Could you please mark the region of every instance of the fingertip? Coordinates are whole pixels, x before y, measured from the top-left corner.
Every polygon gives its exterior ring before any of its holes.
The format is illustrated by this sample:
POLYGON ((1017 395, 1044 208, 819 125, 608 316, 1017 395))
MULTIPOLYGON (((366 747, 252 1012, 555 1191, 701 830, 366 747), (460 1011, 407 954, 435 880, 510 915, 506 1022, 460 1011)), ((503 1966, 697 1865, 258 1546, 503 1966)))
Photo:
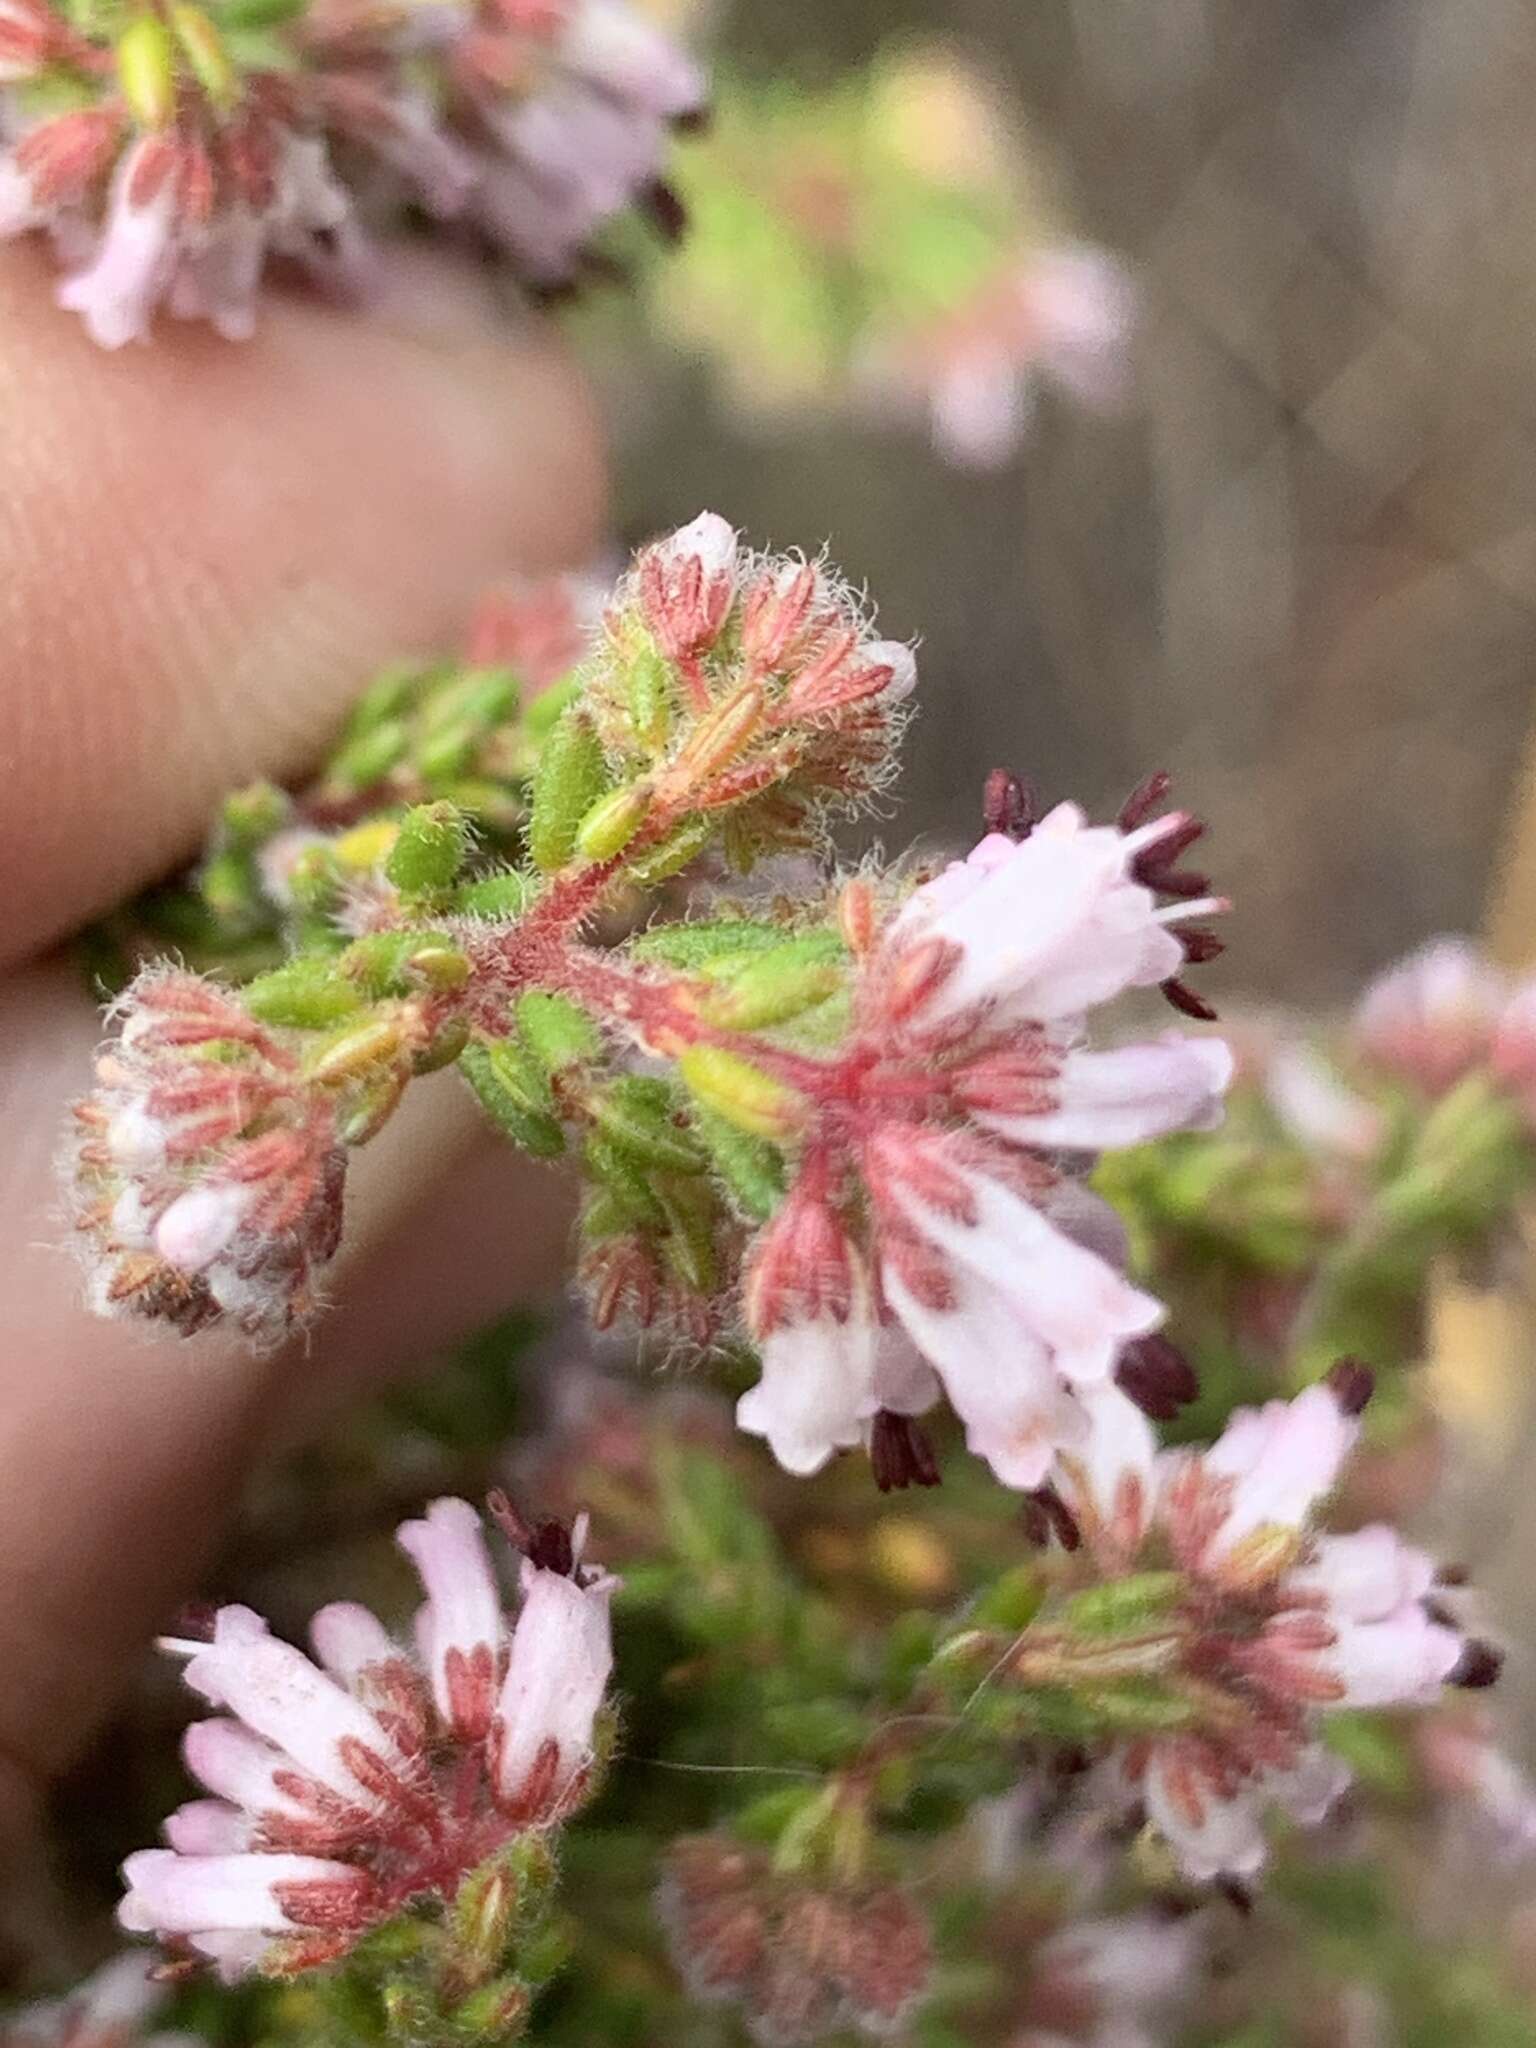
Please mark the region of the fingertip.
POLYGON ((29 882, 0 902, 0 959, 25 954, 190 853, 220 792, 256 774, 296 777, 312 762, 368 672, 391 657, 452 646, 479 586, 513 567, 538 572, 584 561, 600 534, 607 483, 595 409, 579 372, 547 324, 509 316, 467 263, 413 254, 401 257, 376 303, 360 312, 297 296, 269 295, 253 341, 231 345, 200 329, 163 328, 152 345, 104 355, 51 302, 37 251, 0 249, 0 534, 7 560, 0 700, 9 801, 0 811, 0 863, 29 882))

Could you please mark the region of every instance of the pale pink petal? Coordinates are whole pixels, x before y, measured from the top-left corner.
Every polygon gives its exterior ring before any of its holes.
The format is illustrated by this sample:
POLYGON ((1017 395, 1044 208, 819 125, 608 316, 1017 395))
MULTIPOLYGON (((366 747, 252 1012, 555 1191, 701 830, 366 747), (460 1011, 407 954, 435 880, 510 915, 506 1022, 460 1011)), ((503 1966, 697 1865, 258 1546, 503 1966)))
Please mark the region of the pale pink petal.
POLYGON ((206 1799, 186 1802, 169 1815, 163 1826, 166 1839, 172 1848, 185 1856, 207 1856, 239 1853, 251 1847, 255 1826, 250 1816, 221 1799, 206 1799))
POLYGON ((907 1333, 939 1373, 950 1402, 965 1427, 968 1447, 987 1462, 1003 1484, 1029 1490, 1045 1482, 1061 1446, 1080 1444, 1088 1431, 1085 1416, 1050 1366, 1047 1354, 1019 1320, 1016 1310, 1002 1295, 963 1273, 956 1277, 953 1307, 931 1309, 911 1292, 889 1266, 882 1277, 888 1303, 907 1333))
POLYGON ((401 1656, 397 1645, 371 1610, 358 1602, 334 1602, 318 1610, 310 1622, 310 1638, 315 1657, 325 1670, 350 1690, 366 1670, 401 1656))
POLYGON ((943 1398, 942 1384, 931 1366, 908 1336, 900 1328, 885 1326, 880 1330, 876 1345, 874 1376, 874 1401, 876 1406, 901 1415, 916 1416, 927 1412, 943 1398))
POLYGON ((304 1812, 302 1803, 278 1789, 274 1781, 279 1773, 292 1771, 291 1759, 240 1722, 225 1718, 192 1723, 183 1735, 182 1751, 188 1770, 208 1791, 255 1816, 271 1813, 290 1815, 304 1812))
POLYGON ((182 1936, 210 1929, 289 1931, 295 1926, 275 1897, 275 1887, 316 1882, 356 1887, 361 1874, 351 1866, 300 1855, 258 1854, 183 1856, 172 1850, 147 1849, 130 1856, 122 1867, 128 1890, 118 1909, 119 1922, 130 1931, 182 1936))
POLYGON ((177 178, 170 171, 160 176, 147 197, 141 195, 137 185, 148 154, 162 148, 161 137, 149 137, 125 152, 115 173, 106 224, 92 261, 60 283, 57 295, 61 307, 80 313, 96 343, 111 350, 146 337, 156 308, 173 275, 177 258, 177 178))
POLYGON ((978 1121, 1014 1142, 1073 1150, 1096 1151, 1139 1144, 1177 1129, 1213 1129, 1221 1120, 1223 1098, 1234 1070, 1231 1052, 1221 1040, 1168 1035, 1160 1041, 1101 1052, 1075 1051, 1068 1054, 1052 1089, 1058 1099, 1054 1108, 1034 1114, 1012 1116, 978 1113, 978 1121))
POLYGON ((891 1197, 929 1242, 1013 1307, 1018 1328, 1046 1346, 1058 1371, 1069 1380, 1091 1380, 1107 1376, 1123 1343, 1154 1330, 1164 1317, 1162 1305, 1130 1284, 1119 1272, 1054 1227, 1037 1207, 983 1173, 973 1174, 969 1187, 977 1219, 967 1223, 920 1202, 910 1188, 897 1181, 891 1197))
POLYGON ((1124 266, 1105 252, 1084 243, 1042 250, 1021 279, 1020 288, 1040 365, 1082 403, 1102 411, 1114 408, 1125 396, 1137 299, 1135 284, 1124 266))
POLYGON ((1230 1799, 1220 1799, 1202 1777, 1194 1787, 1194 1806, 1184 1794, 1181 1771, 1168 1749, 1159 1744, 1153 1755, 1144 1780, 1148 1818, 1168 1843, 1186 1876, 1203 1883, 1221 1876, 1249 1877, 1260 1869, 1268 1852, 1263 1827, 1263 1794, 1256 1784, 1246 1784, 1230 1799))
POLYGON ((702 106, 707 90, 704 74, 682 51, 624 0, 577 0, 560 40, 560 60, 609 92, 669 121, 702 106))
POLYGON ((423 1520, 402 1524, 396 1539, 415 1564, 428 1594, 428 1603, 418 1620, 418 1635, 438 1708, 446 1723, 463 1733, 484 1734, 491 1707, 490 1691, 504 1631, 501 1597, 487 1552, 480 1515, 463 1499, 443 1498, 431 1503, 423 1520))
POLYGON ((675 567, 690 559, 698 560, 707 579, 725 575, 735 576, 739 549, 737 531, 719 515, 707 511, 699 514, 693 521, 656 543, 656 552, 675 567))
POLYGON ((162 1214, 154 1232, 155 1248, 166 1262, 185 1274, 199 1274, 222 1255, 238 1232, 255 1194, 252 1187, 230 1183, 205 1182, 178 1196, 162 1214))
POLYGON ((1152 985, 1177 974, 1184 961, 1182 948, 1157 911, 1152 893, 1128 877, 1136 842, 1112 828, 1088 828, 1075 808, 1061 805, 1001 859, 993 849, 976 867, 974 883, 963 889, 951 874, 916 891, 896 921, 892 934, 944 938, 961 948, 960 963, 919 1013, 926 1025, 982 1005, 1011 1021, 1071 1018, 1133 986, 1152 985))
POLYGON ((1460 1633, 1431 1619, 1419 1603, 1411 1601, 1386 1618, 1361 1623, 1334 1616, 1336 1642, 1317 1656, 1318 1663, 1340 1680, 1346 1689, 1341 1704, 1362 1709, 1432 1704, 1461 1661, 1466 1646, 1460 1633))
POLYGON ((1145 1414, 1111 1379, 1079 1387, 1076 1394, 1087 1423, 1086 1434, 1065 1454, 1057 1484, 1070 1505, 1085 1511, 1112 1533, 1121 1549, 1133 1553, 1147 1531, 1156 1501, 1158 1474, 1158 1438, 1145 1414))
POLYGON ((1467 939, 1447 937, 1432 941, 1378 978, 1368 989, 1356 1013, 1353 1035, 1367 1057, 1439 1094, 1488 1056, 1494 1030, 1509 991, 1504 977, 1467 939))
POLYGON ((142 2021, 166 1998, 166 1988, 150 1978, 155 1958, 139 1949, 118 1954, 99 1968, 63 2001, 76 2037, 88 2039, 93 2035, 136 2034, 142 2021))
POLYGON ((872 640, 861 643, 854 658, 858 669, 865 672, 876 667, 888 668, 891 672, 890 678, 879 691, 879 701, 888 704, 904 701, 914 690, 917 680, 916 657, 911 647, 904 642, 872 640))
POLYGON ((1305 1044, 1281 1044, 1269 1060, 1263 1072, 1264 1090, 1270 1105, 1285 1130, 1306 1147, 1352 1159, 1367 1159, 1379 1148, 1384 1132, 1383 1115, 1374 1105, 1345 1087, 1329 1065, 1305 1044))
POLYGON ((1263 1782, 1266 1796, 1302 1825, 1315 1827, 1324 1820, 1351 1783, 1351 1774, 1340 1758, 1319 1742, 1306 1749, 1289 1770, 1269 1773, 1263 1782))
POLYGON ((529 1566, 524 1571, 524 1598, 513 1633, 508 1668, 498 1704, 499 1744, 496 1754, 497 1793, 504 1806, 515 1809, 542 1790, 532 1822, 553 1818, 574 1780, 591 1759, 594 1726, 613 1664, 609 1612, 613 1580, 580 1584, 574 1578, 529 1566), (555 1758, 553 1775, 541 1779, 547 1754, 555 1758))
POLYGON ((393 1768, 400 1764, 394 1746, 374 1716, 292 1646, 270 1636, 262 1619, 245 1608, 220 1609, 213 1643, 198 1648, 186 1668, 186 1683, 214 1704, 227 1707, 253 1730, 286 1752, 300 1768, 349 1800, 373 1806, 377 1795, 359 1782, 344 1761, 344 1748, 355 1743, 393 1768))
POLYGON ((1437 1567, 1428 1554, 1406 1543, 1395 1528, 1379 1523, 1345 1535, 1327 1535, 1318 1539, 1312 1559, 1288 1577, 1287 1588, 1321 1597, 1330 1612, 1358 1621, 1372 1622, 1393 1614, 1404 1605, 1425 1599, 1434 1585, 1437 1567))
POLYGON ((1357 1419, 1347 1415, 1328 1385, 1311 1386, 1289 1402, 1275 1401, 1256 1409, 1238 1410, 1204 1460, 1208 1472, 1231 1480, 1235 1488, 1228 1513, 1213 1537, 1208 1554, 1213 1561, 1260 1527, 1301 1528, 1318 1502, 1331 1491, 1360 1431, 1357 1419))
POLYGON ((984 350, 974 347, 937 367, 928 386, 930 429, 935 448, 944 459, 962 468, 989 469, 1001 466, 1020 447, 1031 413, 1031 387, 1026 370, 1011 349, 984 350))
POLYGON ((766 1439, 783 1468, 804 1477, 821 1469, 838 1449, 850 1448, 861 1442, 863 1421, 877 1405, 874 1391, 877 1328, 857 1305, 845 1321, 828 1314, 776 1328, 760 1345, 762 1372, 758 1383, 739 1398, 736 1414, 740 1429, 766 1439))

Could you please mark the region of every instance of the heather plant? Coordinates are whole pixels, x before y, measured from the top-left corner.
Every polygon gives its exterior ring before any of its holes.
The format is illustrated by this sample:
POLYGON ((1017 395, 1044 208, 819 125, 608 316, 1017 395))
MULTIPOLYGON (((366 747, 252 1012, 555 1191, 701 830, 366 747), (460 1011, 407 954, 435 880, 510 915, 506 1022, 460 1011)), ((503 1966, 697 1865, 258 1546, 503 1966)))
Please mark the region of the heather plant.
POLYGON ((1525 992, 1450 942, 1387 975, 1331 1038, 1241 1018, 1227 1043, 1190 976, 1218 953, 1223 898, 1188 859, 1203 829, 1152 774, 1103 825, 998 770, 964 860, 840 856, 829 833, 885 791, 916 699, 917 663, 823 559, 757 552, 709 513, 641 549, 605 599, 571 582, 488 600, 460 657, 379 677, 311 783, 232 794, 195 869, 112 918, 90 955, 115 986, 94 1089, 75 1107, 66 1178, 91 1307, 197 1338, 223 1324, 256 1346, 325 1341, 324 1298, 353 1162, 411 1091, 463 1082, 500 1135, 575 1186, 578 1319, 534 1347, 505 1332, 304 1462, 279 1500, 300 1547, 308 1502, 353 1499, 366 1547, 387 1552, 403 1484, 429 1502, 395 1531, 426 1603, 320 1604, 301 1651, 239 1599, 182 1618, 162 1643, 213 1715, 186 1729, 182 1758, 198 1789, 126 1863, 121 1926, 159 1941, 167 1991, 214 2040, 797 2042, 862 2037, 1031 2044, 1315 2039, 1320 2014, 1372 2011, 1387 2029, 1458 2025, 1472 2042, 1526 2041, 1520 1952, 1415 1884, 1408 1827, 1517 1873, 1536 1836, 1536 1797, 1476 1701, 1503 1660, 1466 1579, 1370 1507, 1373 1469, 1425 1405, 1419 1361, 1430 1255, 1488 1256, 1533 1178, 1525 992), (1106 1043, 1097 1012, 1140 991, 1166 1023, 1106 1043), (1277 2001, 1264 1981, 1278 1954, 1316 1999, 1277 2001))
MULTIPOLYGON (((918 657, 824 554, 762 548, 713 511, 641 545, 620 574, 510 583, 485 598, 458 650, 375 675, 312 774, 231 789, 194 864, 97 921, 81 949, 107 1024, 62 1145, 65 1229, 93 1312, 208 1372, 243 1350, 299 1371, 328 1344, 328 1295, 358 1176, 408 1099, 425 1125, 455 1091, 572 1206, 569 1311, 505 1320, 259 1476, 218 1568, 218 1598, 165 1618, 158 1663, 107 1740, 60 1938, 95 1967, 0 2021, 3 2048, 495 2048, 720 2048, 884 2039, 926 2048, 1354 2048, 1378 2042, 1536 2048, 1528 1909, 1536 1794, 1498 1719, 1499 1632, 1461 1564, 1421 1540, 1433 1480, 1458 1477, 1428 1389, 1433 1295, 1444 1276, 1515 1270, 1536 1169, 1536 990, 1447 938, 1384 974, 1342 1020, 1215 1014, 1199 972, 1222 952, 1228 900, 1194 855, 1205 828, 1155 769, 1102 821, 998 767, 961 856, 860 850, 920 706, 918 657), (87 1901, 103 1864, 121 1867, 111 1956, 87 1901)), ((0 233, 47 237, 64 273, 57 296, 105 347, 148 338, 163 315, 245 337, 269 275, 356 295, 385 239, 432 233, 541 300, 622 268, 641 222, 694 241, 642 287, 654 318, 762 411, 786 404, 922 414, 944 453, 980 465, 1012 451, 1042 379, 1097 408, 1122 390, 1133 291, 1116 261, 1079 241, 996 93, 963 64, 902 51, 815 93, 726 79, 714 128, 672 172, 672 132, 697 127, 708 96, 695 62, 625 0, 224 0, 208 6, 0 0, 0 233)))

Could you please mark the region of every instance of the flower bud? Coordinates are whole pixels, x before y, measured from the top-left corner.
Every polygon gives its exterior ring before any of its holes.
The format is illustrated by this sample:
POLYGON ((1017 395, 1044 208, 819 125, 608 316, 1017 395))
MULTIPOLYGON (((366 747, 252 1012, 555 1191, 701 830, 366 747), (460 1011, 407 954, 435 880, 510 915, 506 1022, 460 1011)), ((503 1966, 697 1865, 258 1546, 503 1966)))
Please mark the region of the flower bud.
POLYGON ((762 726, 766 698, 760 683, 750 683, 701 716, 666 772, 663 788, 671 801, 717 776, 737 758, 762 726))
POLYGON ((398 834, 385 862, 385 875, 406 896, 431 895, 449 888, 456 876, 467 852, 468 836, 464 818, 452 804, 441 802, 411 808, 400 823, 398 834))
POLYGON ((762 953, 729 979, 728 986, 706 998, 700 1009, 707 1022, 727 1030, 754 1031, 791 1020, 827 1000, 842 986, 843 974, 835 959, 828 957, 827 934, 814 934, 762 953))
POLYGON ((188 4, 177 4, 170 9, 170 20, 177 40, 201 86, 215 105, 226 109, 233 106, 240 96, 241 84, 223 40, 213 22, 201 8, 188 4))
POLYGON ((340 1034, 312 1055, 307 1064, 308 1078, 318 1084, 332 1084, 360 1078, 371 1069, 383 1066, 396 1059, 404 1048, 405 1033, 399 1016, 379 1016, 340 1034))
POLYGON ((460 1055, 459 1068, 489 1117, 514 1143, 535 1157, 556 1158, 565 1148, 565 1138, 547 1081, 535 1061, 513 1040, 474 1040, 460 1055))
POLYGON ((745 1133, 774 1142, 785 1142, 801 1130, 808 1109, 803 1098, 738 1055, 714 1046, 688 1046, 677 1056, 678 1071, 693 1096, 745 1133))
POLYGON ((599 1034, 585 1011, 567 997, 543 990, 530 990, 518 999, 517 1022, 530 1052, 546 1073, 553 1075, 596 1059, 602 1050, 599 1034))
POLYGON ((159 15, 147 12, 131 23, 118 40, 116 55, 119 84, 135 120, 145 129, 164 129, 170 125, 175 110, 175 55, 171 35, 159 15))
POLYGON ((356 1015, 363 1006, 357 988, 342 975, 335 972, 328 961, 304 958, 255 978, 244 990, 244 1002, 253 1015, 265 1024, 307 1030, 329 1029, 356 1015))
POLYGON ((603 861, 620 852, 643 823, 652 805, 654 791, 643 780, 621 788, 598 800, 581 819, 575 837, 575 850, 588 860, 603 861))
POLYGON ((536 866, 548 872, 563 867, 575 850, 579 827, 608 787, 608 776, 601 743, 591 721, 578 712, 567 715, 553 730, 543 746, 533 780, 528 836, 529 850, 536 866))
POLYGON ((598 1092, 589 1105, 598 1127, 610 1138, 656 1168, 694 1175, 704 1169, 704 1154, 688 1128, 680 1121, 676 1105, 665 1082, 647 1076, 623 1075, 598 1092))

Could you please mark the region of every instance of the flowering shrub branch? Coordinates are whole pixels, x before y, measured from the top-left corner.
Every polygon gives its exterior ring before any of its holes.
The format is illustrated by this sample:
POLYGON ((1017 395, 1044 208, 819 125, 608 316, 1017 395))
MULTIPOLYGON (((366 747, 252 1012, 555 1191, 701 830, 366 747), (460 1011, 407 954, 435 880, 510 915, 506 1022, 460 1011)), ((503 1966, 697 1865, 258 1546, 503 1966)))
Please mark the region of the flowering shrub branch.
MULTIPOLYGON (((1381 1449, 1363 1434, 1375 1377, 1336 1341, 1379 1359, 1388 1431, 1404 1414, 1427 1248, 1488 1242, 1533 1174, 1523 996, 1442 953, 1387 980, 1363 1006, 1344 1066, 1248 1023, 1223 1040, 1190 976, 1218 953, 1223 897, 1187 860, 1203 829, 1154 775, 1103 825, 999 770, 965 860, 834 865, 828 830, 888 786, 917 671, 824 562, 757 554, 712 514, 643 549, 603 605, 578 588, 504 598, 480 617, 463 661, 383 677, 310 788, 232 796, 197 874, 113 921, 121 990, 69 1151, 75 1235, 96 1310, 276 1343, 313 1321, 341 1231, 350 1154, 382 1130, 417 1079, 454 1067, 506 1139, 578 1178, 577 1278, 596 1328, 629 1324, 726 1379, 748 1451, 707 1403, 652 1428, 627 1396, 552 1437, 518 1495, 557 1500, 570 1521, 490 1509, 519 1556, 520 1604, 508 1618, 476 1511, 447 1493, 397 1532, 428 1593, 409 1642, 350 1601, 315 1616, 309 1658, 239 1604, 166 1642, 218 1716, 188 1730, 184 1760, 204 1791, 127 1863, 122 1921, 186 1962, 315 1985, 307 2033, 389 2043, 517 2039, 572 1942, 649 1954, 609 1881, 638 1843, 671 1958, 635 1996, 657 2039, 679 2036, 692 2002, 727 2008, 765 2044, 970 2024, 985 2002, 936 1896, 959 1887, 985 1926, 1008 1922, 991 1870, 1092 1869, 1023 1939, 1032 1989, 1008 2008, 1021 2041, 1145 2039, 1204 1965, 1211 1893, 1251 1906, 1257 1880, 1408 1739, 1379 1717, 1417 1715, 1425 1770, 1473 1787, 1513 1840, 1535 1833, 1519 1771, 1442 1701, 1489 1685, 1502 1661, 1460 1579, 1349 1497, 1381 1449), (612 1774, 617 1827, 581 1815, 608 1762, 752 1782, 659 1807, 612 1774), (1098 1009, 1140 991, 1184 1020, 1152 1036, 1100 1043, 1098 1009), (625 1758, 610 1690, 612 1607, 646 1746, 625 1758), (829 1528, 770 1494, 821 1472, 829 1528), (847 1578, 872 1513, 873 1594, 847 1578), (947 1480, 927 1517, 881 1501, 947 1480), (613 1577, 583 1562, 588 1503, 613 1577), (578 1934, 554 1903, 558 1843, 578 1934), (179 933, 187 965, 147 957, 179 933)), ((591 1967, 550 1993, 551 2039, 602 2036, 591 1967)))

